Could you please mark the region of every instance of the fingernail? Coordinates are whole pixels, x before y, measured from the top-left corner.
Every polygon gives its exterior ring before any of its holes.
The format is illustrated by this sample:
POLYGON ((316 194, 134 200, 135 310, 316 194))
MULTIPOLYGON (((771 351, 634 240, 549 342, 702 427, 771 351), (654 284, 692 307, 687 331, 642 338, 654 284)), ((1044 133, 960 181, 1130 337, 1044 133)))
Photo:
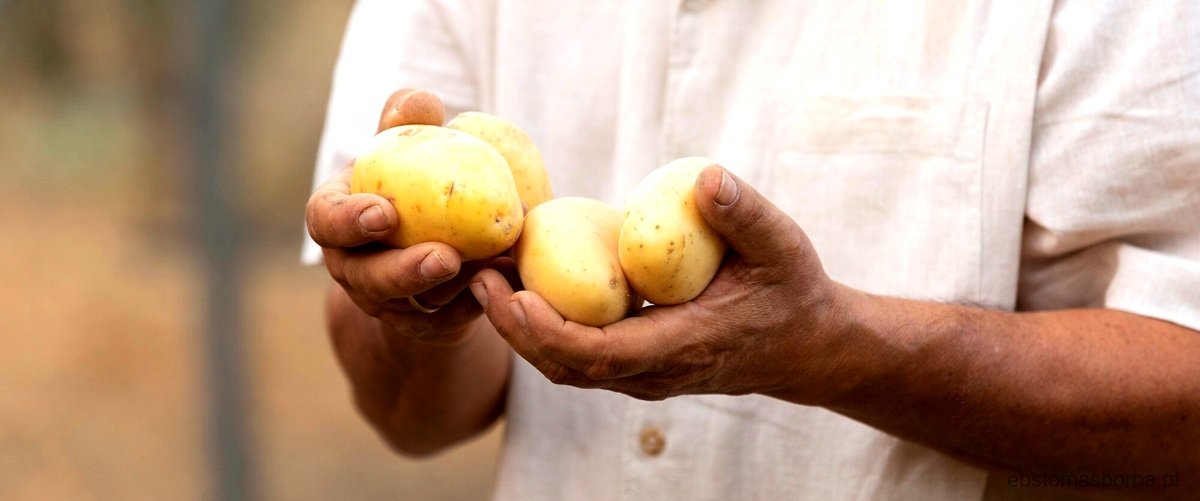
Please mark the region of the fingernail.
POLYGON ((486 308, 488 304, 488 293, 485 284, 481 281, 479 282, 473 282, 469 284, 469 288, 479 304, 483 307, 486 308))
POLYGON ((523 329, 525 328, 527 322, 525 312, 520 300, 514 300, 509 303, 509 307, 511 312, 519 325, 523 329))
POLYGON ((736 199, 738 195, 738 188, 736 183, 726 171, 722 170, 722 179, 717 193, 715 197, 715 201, 718 205, 725 206, 731 205, 736 199))
POLYGON ((381 207, 375 204, 362 212, 358 219, 358 223, 362 229, 368 232, 376 232, 388 229, 388 221, 381 207))
POLYGON ((437 251, 432 251, 422 260, 419 266, 419 272, 422 277, 428 280, 436 279, 444 277, 452 272, 442 259, 437 251))

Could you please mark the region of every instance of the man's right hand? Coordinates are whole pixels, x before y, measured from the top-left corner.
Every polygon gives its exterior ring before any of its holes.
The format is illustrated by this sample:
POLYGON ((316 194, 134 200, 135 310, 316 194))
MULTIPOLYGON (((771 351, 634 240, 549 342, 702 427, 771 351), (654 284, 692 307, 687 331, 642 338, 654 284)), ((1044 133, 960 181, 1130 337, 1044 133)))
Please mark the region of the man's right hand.
MULTIPOLYGON (((412 338, 441 343, 452 343, 461 339, 470 323, 483 313, 472 295, 463 293, 472 275, 482 267, 512 267, 504 257, 494 262, 464 263, 455 249, 443 243, 429 242, 402 249, 389 248, 379 242, 394 232, 401 223, 391 202, 376 194, 350 194, 352 166, 348 166, 316 189, 307 203, 306 218, 309 234, 323 250, 325 264, 331 276, 362 311, 380 320, 397 333, 412 338), (416 305, 436 312, 422 312, 416 305)), ((442 104, 433 94, 405 89, 395 92, 385 105, 378 130, 414 123, 440 125, 445 116, 442 104)))
MULTIPOLYGON (((502 412, 511 361, 508 345, 481 316, 482 310, 473 295, 464 291, 473 275, 482 267, 496 268, 515 283, 515 266, 509 257, 463 263, 460 253, 444 243, 430 242, 398 250, 381 243, 402 225, 390 201, 375 194, 350 194, 351 167, 347 167, 315 190, 307 205, 306 219, 310 235, 323 248, 325 264, 337 285, 332 285, 327 305, 328 325, 335 354, 351 384, 356 406, 392 448, 407 455, 426 455, 473 436, 487 428, 502 412)), ((441 124, 445 113, 437 98, 428 93, 401 90, 389 99, 380 120, 380 130, 407 123, 441 124)))

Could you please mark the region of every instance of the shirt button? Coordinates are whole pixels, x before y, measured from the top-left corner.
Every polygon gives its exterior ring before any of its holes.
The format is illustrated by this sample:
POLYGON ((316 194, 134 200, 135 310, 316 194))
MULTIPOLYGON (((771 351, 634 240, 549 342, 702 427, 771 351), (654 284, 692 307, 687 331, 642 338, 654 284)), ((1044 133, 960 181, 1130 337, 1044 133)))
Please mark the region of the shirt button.
POLYGON ((657 456, 662 453, 665 447, 665 437, 662 432, 658 428, 650 427, 643 430, 639 437, 639 442, 642 452, 649 456, 657 456))

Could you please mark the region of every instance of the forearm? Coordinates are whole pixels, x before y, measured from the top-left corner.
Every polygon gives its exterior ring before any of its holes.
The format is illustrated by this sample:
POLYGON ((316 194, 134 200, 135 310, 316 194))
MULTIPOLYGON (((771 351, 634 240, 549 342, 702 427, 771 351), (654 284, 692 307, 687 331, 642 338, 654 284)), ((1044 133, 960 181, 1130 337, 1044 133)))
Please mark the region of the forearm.
POLYGON ((852 363, 855 377, 842 395, 824 405, 831 409, 901 437, 919 442, 988 468, 1028 473, 1071 474, 1179 474, 1180 494, 1200 481, 1200 333, 1165 322, 1117 311, 1099 309, 1028 313, 1012 313, 851 293, 846 310, 853 318, 850 344, 863 356, 852 363))
POLYGON ((477 319, 453 344, 438 344, 411 339, 392 332, 380 321, 363 313, 337 285, 330 288, 328 302, 329 328, 338 358, 350 381, 358 408, 389 444, 399 452, 410 455, 426 455, 473 436, 490 426, 502 412, 511 361, 508 347, 484 319, 477 319))

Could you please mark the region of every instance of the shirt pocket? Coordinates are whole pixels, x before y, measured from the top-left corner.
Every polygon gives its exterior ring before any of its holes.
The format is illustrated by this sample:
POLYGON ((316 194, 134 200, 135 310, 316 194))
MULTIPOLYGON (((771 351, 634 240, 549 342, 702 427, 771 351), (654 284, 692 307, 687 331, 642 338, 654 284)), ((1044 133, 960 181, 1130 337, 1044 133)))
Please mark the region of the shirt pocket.
POLYGON ((978 301, 980 297, 980 272, 983 187, 981 181, 988 106, 985 102, 954 98, 919 96, 806 96, 783 99, 776 108, 773 159, 766 191, 773 202, 797 221, 811 239, 829 276, 843 283, 872 293, 947 301, 978 301))

